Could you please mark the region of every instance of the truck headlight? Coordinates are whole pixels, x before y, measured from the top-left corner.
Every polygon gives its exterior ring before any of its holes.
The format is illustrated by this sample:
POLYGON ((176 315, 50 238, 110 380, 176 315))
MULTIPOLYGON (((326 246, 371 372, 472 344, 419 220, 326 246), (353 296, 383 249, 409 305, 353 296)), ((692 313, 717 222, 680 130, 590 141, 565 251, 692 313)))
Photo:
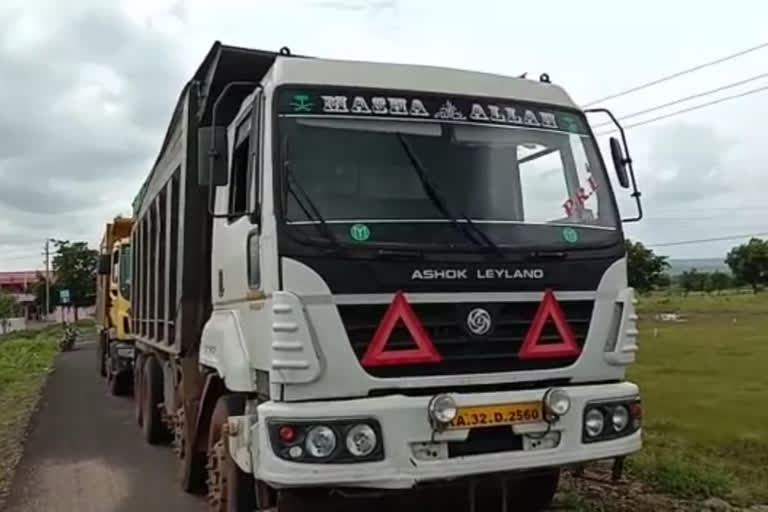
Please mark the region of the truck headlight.
POLYGON ((584 427, 587 435, 593 438, 599 436, 603 431, 605 422, 605 418, 601 410, 596 408, 593 408, 588 411, 585 416, 584 427))
POLYGON ((357 457, 365 457, 371 454, 377 446, 377 437, 375 432, 368 424, 359 424, 352 427, 348 432, 346 438, 346 447, 350 454, 357 457))
POLYGON ((305 446, 308 453, 312 456, 318 458, 325 458, 332 454, 336 448, 337 440, 335 432, 331 428, 324 426, 317 426, 308 431, 306 437, 305 446))
POLYGON ((429 415, 432 420, 439 425, 447 425, 457 417, 457 406, 454 399, 448 395, 436 395, 430 402, 428 406, 429 415))
POLYGON ((270 439, 274 453, 282 459, 297 463, 306 463, 327 464, 336 463, 351 464, 384 460, 384 452, 382 428, 376 418, 364 417, 340 419, 322 418, 306 420, 267 419, 267 423, 270 439))
POLYGON ((633 434, 641 428, 642 407, 639 396, 633 398, 606 400, 596 400, 588 403, 584 412, 582 440, 583 443, 593 443, 613 440, 633 434))
POLYGON ((545 393, 543 401, 546 409, 548 412, 558 417, 566 414, 570 410, 571 402, 569 395, 564 389, 556 388, 551 388, 545 393))
POLYGON ((618 405, 613 409, 612 416, 612 423, 613 429, 617 432, 621 432, 626 428, 630 421, 630 417, 628 409, 623 405, 618 405))

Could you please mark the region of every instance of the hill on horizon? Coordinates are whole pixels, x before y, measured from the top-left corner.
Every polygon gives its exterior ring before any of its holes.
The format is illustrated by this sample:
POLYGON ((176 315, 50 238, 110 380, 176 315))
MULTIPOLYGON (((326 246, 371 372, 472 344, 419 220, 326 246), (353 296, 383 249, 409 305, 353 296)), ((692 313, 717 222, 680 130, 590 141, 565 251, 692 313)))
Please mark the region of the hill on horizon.
POLYGON ((695 269, 702 272, 709 272, 720 271, 731 272, 728 266, 725 262, 725 257, 719 258, 671 258, 667 260, 670 266, 668 270, 671 275, 676 275, 688 270, 695 269))

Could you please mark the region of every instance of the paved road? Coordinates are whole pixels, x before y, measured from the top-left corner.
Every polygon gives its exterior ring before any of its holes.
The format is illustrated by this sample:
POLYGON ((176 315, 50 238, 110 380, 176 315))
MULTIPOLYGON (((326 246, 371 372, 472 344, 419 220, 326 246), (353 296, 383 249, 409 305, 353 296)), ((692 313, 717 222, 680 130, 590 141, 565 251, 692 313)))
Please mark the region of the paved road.
POLYGON ((17 471, 5 512, 177 512, 201 512, 206 510, 203 499, 182 493, 175 479, 175 457, 169 448, 148 446, 143 441, 133 418, 133 407, 130 399, 109 397, 104 381, 97 374, 94 342, 79 342, 76 350, 60 355, 55 372, 50 377, 26 444, 24 457, 17 471))

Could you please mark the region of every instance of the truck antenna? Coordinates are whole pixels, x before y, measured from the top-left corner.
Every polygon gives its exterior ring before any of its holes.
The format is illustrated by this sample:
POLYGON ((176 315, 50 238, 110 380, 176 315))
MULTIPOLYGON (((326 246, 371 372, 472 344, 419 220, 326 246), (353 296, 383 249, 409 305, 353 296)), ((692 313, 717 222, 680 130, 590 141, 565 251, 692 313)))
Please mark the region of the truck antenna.
POLYGON ((523 73, 516 78, 522 79, 525 79, 527 75, 527 72, 525 72, 523 73))

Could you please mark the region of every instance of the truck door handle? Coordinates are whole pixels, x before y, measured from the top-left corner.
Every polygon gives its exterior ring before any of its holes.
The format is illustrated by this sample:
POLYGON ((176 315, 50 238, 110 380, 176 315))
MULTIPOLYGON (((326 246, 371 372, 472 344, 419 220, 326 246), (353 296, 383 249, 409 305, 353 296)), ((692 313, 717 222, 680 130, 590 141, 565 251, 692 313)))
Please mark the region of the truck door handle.
POLYGON ((223 273, 223 269, 218 269, 218 293, 219 297, 223 297, 224 293, 223 273))

